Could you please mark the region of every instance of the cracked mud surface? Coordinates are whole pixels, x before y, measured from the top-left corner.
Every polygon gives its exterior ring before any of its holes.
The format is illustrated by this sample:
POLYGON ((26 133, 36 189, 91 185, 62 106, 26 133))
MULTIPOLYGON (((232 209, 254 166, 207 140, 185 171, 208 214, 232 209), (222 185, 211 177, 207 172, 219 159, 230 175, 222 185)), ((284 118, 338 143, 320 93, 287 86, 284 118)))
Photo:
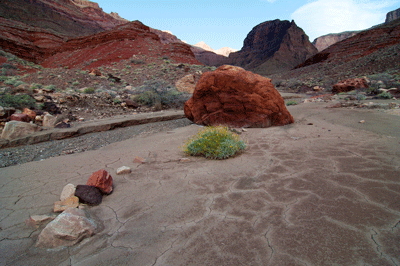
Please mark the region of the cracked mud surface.
POLYGON ((400 136, 379 133, 379 129, 361 130, 358 120, 391 122, 394 128, 400 128, 399 117, 365 112, 347 114, 353 110, 331 110, 319 105, 293 107, 289 110, 297 122, 290 126, 261 129, 250 129, 241 136, 249 142, 246 152, 238 157, 221 161, 212 161, 201 158, 190 158, 190 162, 178 162, 184 155, 180 148, 184 140, 197 132, 199 127, 194 125, 177 129, 172 133, 161 133, 138 137, 109 145, 98 150, 49 159, 0 169, 1 182, 0 193, 0 265, 400 265, 400 136), (30 215, 49 213, 66 183, 85 184, 91 173, 103 168, 110 172, 114 179, 115 187, 111 195, 104 197, 101 205, 89 208, 89 212, 103 221, 105 230, 73 247, 55 250, 44 250, 33 247, 40 231, 27 227, 24 222, 30 215), (116 175, 116 169, 124 165, 131 167, 133 171, 127 175, 116 175), (149 163, 143 164, 132 163, 136 155, 146 158, 149 163), (350 120, 354 118, 354 126, 349 128, 350 120))

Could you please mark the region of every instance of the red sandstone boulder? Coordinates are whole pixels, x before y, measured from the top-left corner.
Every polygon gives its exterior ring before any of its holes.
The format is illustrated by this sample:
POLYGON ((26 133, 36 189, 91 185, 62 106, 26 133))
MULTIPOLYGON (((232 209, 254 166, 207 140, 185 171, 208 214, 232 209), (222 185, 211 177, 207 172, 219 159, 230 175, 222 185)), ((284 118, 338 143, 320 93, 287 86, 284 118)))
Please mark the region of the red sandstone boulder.
POLYGON ((349 79, 341 81, 334 85, 333 88, 332 93, 338 93, 351 91, 356 89, 367 88, 369 87, 367 82, 365 79, 361 78, 356 78, 352 79, 349 79))
POLYGON ((202 75, 196 86, 193 96, 185 104, 184 110, 187 118, 198 124, 209 125, 224 125, 236 127, 260 127, 281 126, 295 122, 292 116, 287 110, 283 99, 279 93, 272 84, 270 79, 261 76, 245 70, 239 67, 225 65, 212 72, 208 72, 202 75))
POLYGON ((24 108, 23 110, 23 114, 26 114, 30 119, 30 120, 34 121, 36 117, 36 112, 32 110, 31 110, 28 108, 24 108))
POLYGON ((12 114, 10 118, 11 121, 30 122, 31 121, 30 117, 26 114, 22 113, 15 113, 17 114, 12 114))
POLYGON ((92 186, 98 188, 102 193, 109 194, 112 192, 113 188, 113 179, 111 175, 106 171, 102 169, 92 174, 87 183, 88 186, 92 186))

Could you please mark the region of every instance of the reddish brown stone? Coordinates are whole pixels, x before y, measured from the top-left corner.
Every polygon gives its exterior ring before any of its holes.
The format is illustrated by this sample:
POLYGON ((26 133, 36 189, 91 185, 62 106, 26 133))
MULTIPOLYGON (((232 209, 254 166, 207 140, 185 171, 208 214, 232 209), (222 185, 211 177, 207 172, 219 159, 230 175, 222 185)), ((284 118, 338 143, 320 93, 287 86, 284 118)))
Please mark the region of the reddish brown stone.
POLYGON ((196 86, 193 96, 185 104, 184 110, 187 118, 198 124, 209 125, 224 125, 236 127, 258 127, 281 126, 294 122, 293 118, 286 108, 284 101, 269 79, 245 70, 239 67, 225 65, 212 72, 208 72, 202 75, 196 86))
POLYGON ((92 174, 88 181, 87 180, 87 185, 95 187, 99 189, 102 193, 109 194, 112 192, 113 188, 113 179, 111 175, 106 171, 103 169, 92 174))
POLYGON ((102 76, 102 73, 97 69, 92 69, 90 73, 92 75, 98 76, 102 76))
POLYGON ((361 78, 355 78, 353 79, 349 79, 341 81, 333 86, 332 94, 333 93, 338 93, 351 91, 356 89, 367 88, 369 87, 365 79, 361 78))
POLYGON ((127 107, 130 108, 137 108, 139 107, 137 103, 129 99, 127 99, 123 101, 125 102, 127 107))
POLYGON ((12 114, 10 118, 10 120, 15 121, 25 122, 29 122, 31 121, 30 117, 26 114, 19 113, 17 114, 12 114))
POLYGON ((23 114, 26 114, 30 119, 31 120, 35 120, 36 116, 36 112, 27 108, 24 108, 23 110, 23 114))

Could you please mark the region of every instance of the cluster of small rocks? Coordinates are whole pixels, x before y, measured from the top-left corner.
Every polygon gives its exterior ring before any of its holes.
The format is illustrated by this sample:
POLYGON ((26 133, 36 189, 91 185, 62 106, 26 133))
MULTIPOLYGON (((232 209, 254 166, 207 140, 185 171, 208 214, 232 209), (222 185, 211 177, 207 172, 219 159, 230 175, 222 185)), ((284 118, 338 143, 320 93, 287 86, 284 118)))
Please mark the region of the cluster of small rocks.
MULTIPOLYGON (((60 246, 71 246, 79 242, 84 238, 89 237, 96 233, 99 228, 99 224, 85 211, 84 206, 93 206, 101 204, 103 195, 108 195, 112 193, 113 189, 113 178, 108 172, 103 169, 92 174, 85 185, 79 185, 67 184, 62 190, 59 201, 55 202, 52 214, 46 215, 34 215, 26 220, 26 224, 37 229, 42 224, 49 222, 40 233, 37 242, 35 246, 47 248, 56 248, 60 246), (61 213, 57 217, 56 213, 61 213)), ((117 174, 126 174, 132 172, 129 167, 123 166, 117 170, 117 174)))

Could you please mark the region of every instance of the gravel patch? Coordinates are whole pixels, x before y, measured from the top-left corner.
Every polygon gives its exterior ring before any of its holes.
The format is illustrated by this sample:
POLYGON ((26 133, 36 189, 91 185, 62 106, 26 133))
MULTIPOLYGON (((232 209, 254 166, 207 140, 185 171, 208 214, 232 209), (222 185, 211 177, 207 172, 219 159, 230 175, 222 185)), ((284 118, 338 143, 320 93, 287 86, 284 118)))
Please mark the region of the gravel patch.
POLYGON ((21 164, 33 161, 38 161, 53 157, 76 153, 79 153, 91 150, 95 150, 112 143, 129 139, 138 136, 173 130, 174 129, 192 124, 193 123, 189 120, 185 118, 181 119, 161 122, 138 125, 130 127, 120 128, 114 130, 102 132, 92 133, 73 138, 52 141, 35 144, 4 149, 0 150, 0 168, 21 164))

